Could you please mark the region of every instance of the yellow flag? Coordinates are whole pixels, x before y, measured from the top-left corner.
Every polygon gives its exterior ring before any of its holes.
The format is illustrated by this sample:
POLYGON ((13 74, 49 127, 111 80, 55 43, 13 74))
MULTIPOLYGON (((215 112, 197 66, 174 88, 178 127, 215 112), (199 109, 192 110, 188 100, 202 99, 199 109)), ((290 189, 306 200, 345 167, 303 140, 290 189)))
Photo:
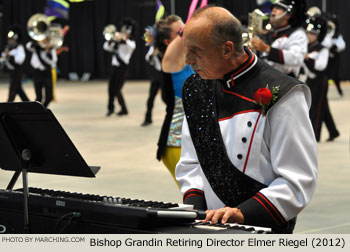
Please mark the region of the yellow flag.
POLYGON ((155 21, 156 19, 156 22, 160 20, 164 15, 165 9, 163 5, 162 5, 160 6, 159 7, 159 8, 156 14, 155 21))

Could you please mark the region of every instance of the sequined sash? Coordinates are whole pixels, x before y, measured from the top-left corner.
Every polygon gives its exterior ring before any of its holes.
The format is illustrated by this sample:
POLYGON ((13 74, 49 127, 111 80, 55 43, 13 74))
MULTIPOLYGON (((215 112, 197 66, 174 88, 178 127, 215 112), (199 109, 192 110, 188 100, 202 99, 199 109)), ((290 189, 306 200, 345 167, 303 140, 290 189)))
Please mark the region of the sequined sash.
POLYGON ((215 95, 216 81, 202 80, 196 75, 187 80, 183 89, 183 102, 192 140, 195 147, 199 162, 204 173, 216 195, 223 201, 226 206, 234 207, 255 195, 258 191, 267 186, 259 182, 244 174, 237 168, 230 161, 225 148, 220 129, 217 116, 216 102, 215 95))

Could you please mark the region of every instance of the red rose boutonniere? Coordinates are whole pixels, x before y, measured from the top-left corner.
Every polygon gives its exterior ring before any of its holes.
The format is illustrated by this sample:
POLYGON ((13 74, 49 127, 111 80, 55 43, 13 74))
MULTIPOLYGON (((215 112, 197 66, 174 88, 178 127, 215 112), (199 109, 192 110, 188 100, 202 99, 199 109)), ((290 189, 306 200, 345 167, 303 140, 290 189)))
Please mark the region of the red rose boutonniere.
POLYGON ((262 115, 265 115, 269 106, 272 105, 277 101, 279 89, 279 86, 273 87, 272 89, 272 93, 271 91, 268 87, 268 85, 266 85, 266 88, 260 88, 254 93, 254 97, 255 103, 261 106, 262 110, 261 110, 262 115))

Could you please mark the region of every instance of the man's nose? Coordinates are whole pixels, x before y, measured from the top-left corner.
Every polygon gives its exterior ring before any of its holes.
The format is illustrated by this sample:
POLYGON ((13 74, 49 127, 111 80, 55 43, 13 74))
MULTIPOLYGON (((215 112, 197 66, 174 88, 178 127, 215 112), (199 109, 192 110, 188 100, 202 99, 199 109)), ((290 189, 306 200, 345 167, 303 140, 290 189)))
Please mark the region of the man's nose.
POLYGON ((187 64, 191 64, 189 65, 194 64, 194 61, 192 56, 188 53, 186 53, 185 60, 186 65, 187 64))

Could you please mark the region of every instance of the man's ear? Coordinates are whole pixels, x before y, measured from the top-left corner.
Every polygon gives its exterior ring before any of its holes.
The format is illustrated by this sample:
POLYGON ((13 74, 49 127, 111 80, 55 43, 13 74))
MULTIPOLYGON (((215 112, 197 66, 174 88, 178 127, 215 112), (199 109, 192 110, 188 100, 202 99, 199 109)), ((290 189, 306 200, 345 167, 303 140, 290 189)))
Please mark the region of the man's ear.
POLYGON ((226 41, 222 46, 222 52, 224 57, 227 58, 231 58, 234 52, 234 46, 233 42, 229 41, 226 41))

